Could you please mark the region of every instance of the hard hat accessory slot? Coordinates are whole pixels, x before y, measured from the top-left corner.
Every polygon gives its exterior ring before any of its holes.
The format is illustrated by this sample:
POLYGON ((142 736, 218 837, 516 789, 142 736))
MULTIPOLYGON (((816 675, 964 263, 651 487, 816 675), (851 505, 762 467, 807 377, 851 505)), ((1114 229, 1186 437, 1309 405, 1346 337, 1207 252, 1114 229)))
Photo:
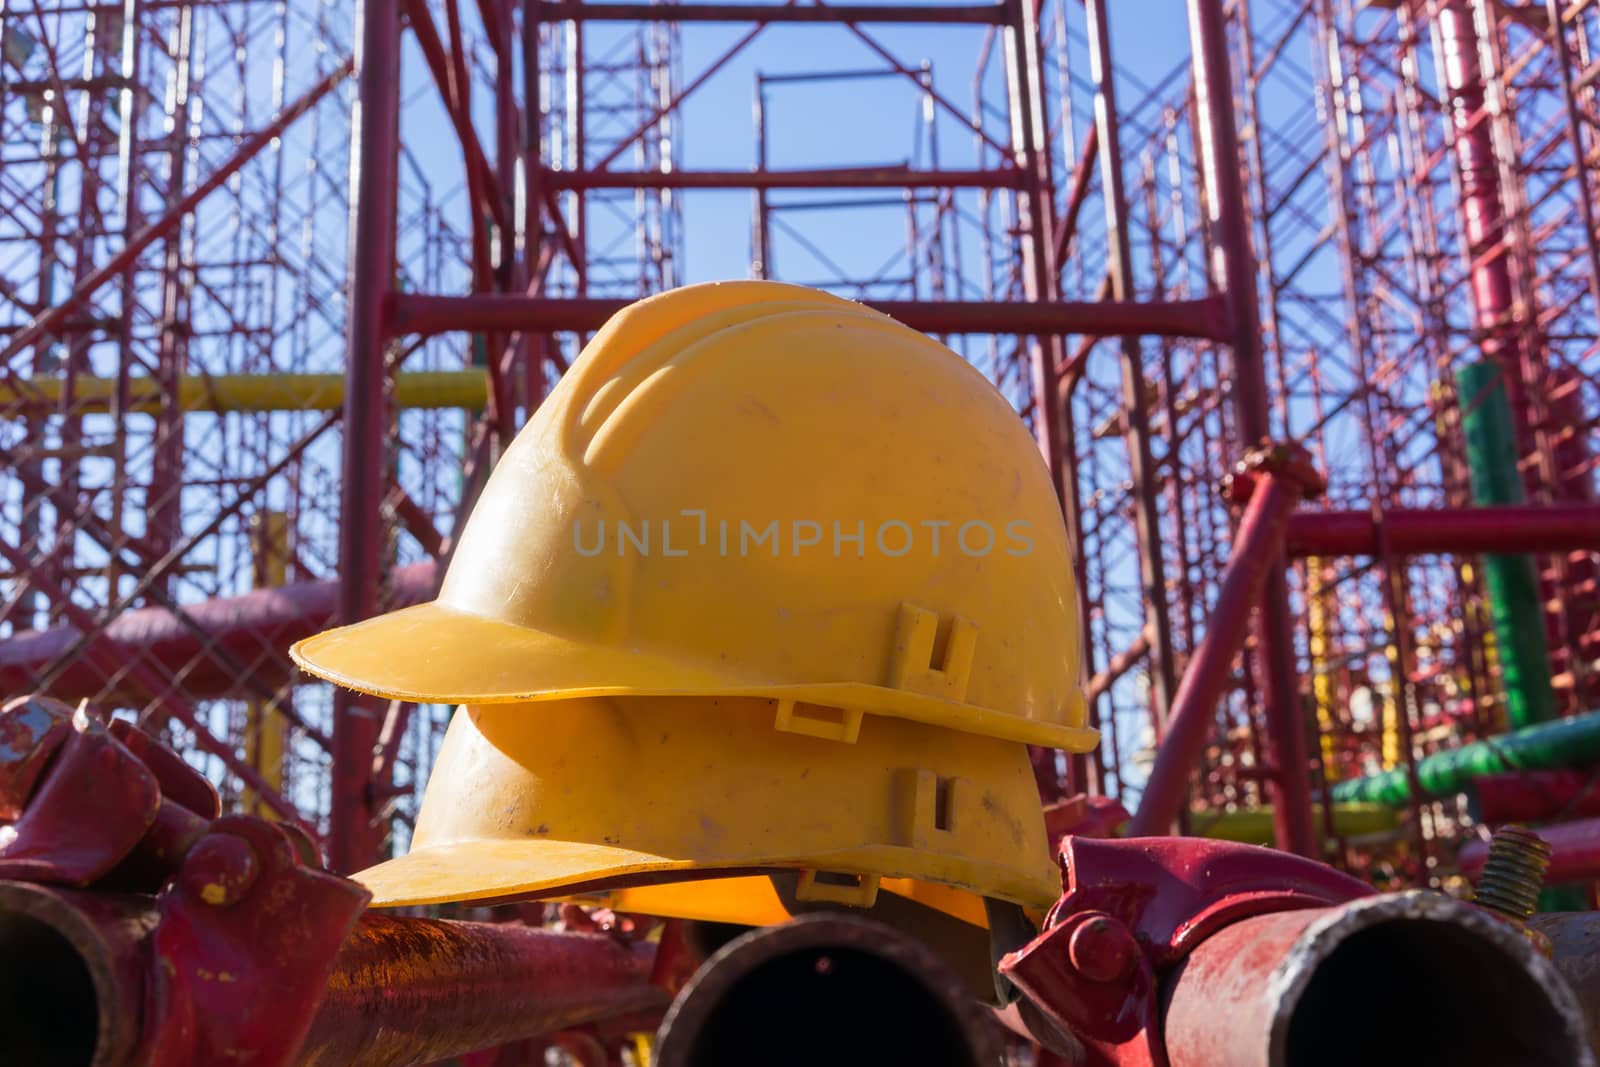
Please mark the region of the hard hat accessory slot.
POLYGON ((831 872, 808 869, 801 872, 795 891, 796 900, 808 902, 824 902, 864 908, 872 907, 877 899, 880 882, 880 876, 841 872, 831 872))
POLYGON ((937 612, 909 603, 901 603, 899 610, 896 633, 889 668, 888 685, 893 688, 960 702, 966 697, 977 639, 977 628, 969 621, 955 615, 942 620, 937 612))
POLYGON ((897 843, 912 848, 942 850, 956 844, 950 835, 955 831, 959 809, 970 795, 971 783, 964 778, 939 776, 934 770, 922 768, 903 768, 895 771, 894 782, 895 823, 897 843))
POLYGON ((774 728, 780 731, 850 744, 857 742, 864 713, 860 710, 801 702, 781 697, 777 702, 777 707, 774 728))

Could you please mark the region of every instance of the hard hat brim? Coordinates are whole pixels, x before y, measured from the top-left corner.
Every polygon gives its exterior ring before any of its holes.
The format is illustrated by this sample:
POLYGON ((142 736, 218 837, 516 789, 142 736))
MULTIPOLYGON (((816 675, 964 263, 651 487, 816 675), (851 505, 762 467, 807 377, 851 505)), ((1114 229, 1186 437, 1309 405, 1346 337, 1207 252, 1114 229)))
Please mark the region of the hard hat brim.
POLYGON ((748 696, 795 700, 899 718, 1006 740, 1082 753, 1095 749, 1100 733, 892 688, 854 683, 792 685, 656 655, 645 650, 595 644, 460 611, 432 601, 305 638, 290 649, 293 660, 306 671, 343 687, 383 697, 422 703, 475 704, 514 703, 606 696, 748 696))
MULTIPOLYGON (((373 893, 372 907, 388 907, 600 893, 667 880, 699 879, 813 867, 844 872, 909 870, 918 865, 916 851, 896 846, 870 845, 812 858, 804 865, 787 858, 716 857, 676 858, 607 845, 573 841, 482 839, 423 847, 351 876, 373 893)), ((1049 907, 1061 887, 997 868, 980 872, 993 895, 1029 907, 1049 907)), ((910 879, 885 878, 882 885, 891 889, 910 879)), ((634 899, 635 905, 651 898, 647 895, 634 899)), ((901 893, 917 899, 917 892, 901 893)))
MULTIPOLYGON (((614 910, 702 921, 771 926, 794 917, 781 900, 771 878, 764 875, 747 875, 664 882, 650 885, 625 887, 585 897, 614 910)), ((981 896, 934 883, 905 879, 882 879, 879 888, 977 927, 987 928, 987 918, 981 896)))

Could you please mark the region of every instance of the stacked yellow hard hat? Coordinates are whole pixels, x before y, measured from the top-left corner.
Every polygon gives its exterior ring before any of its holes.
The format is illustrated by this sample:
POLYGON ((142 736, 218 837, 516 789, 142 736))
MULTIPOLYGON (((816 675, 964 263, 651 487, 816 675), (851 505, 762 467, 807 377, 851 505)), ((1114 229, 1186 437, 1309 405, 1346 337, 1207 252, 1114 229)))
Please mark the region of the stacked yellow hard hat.
POLYGON ((625 308, 595 337, 497 465, 463 530, 437 600, 303 640, 293 654, 305 669, 344 686, 393 698, 461 704, 433 769, 409 853, 359 874, 379 905, 607 892, 630 910, 747 923, 779 920, 789 909, 766 875, 789 872, 792 900, 870 906, 881 888, 981 924, 981 897, 1044 908, 1060 893, 1025 745, 1088 751, 1098 739, 1085 725, 1073 565, 1053 486, 1030 434, 997 390, 952 351, 876 312, 816 290, 746 281, 678 289, 625 308))

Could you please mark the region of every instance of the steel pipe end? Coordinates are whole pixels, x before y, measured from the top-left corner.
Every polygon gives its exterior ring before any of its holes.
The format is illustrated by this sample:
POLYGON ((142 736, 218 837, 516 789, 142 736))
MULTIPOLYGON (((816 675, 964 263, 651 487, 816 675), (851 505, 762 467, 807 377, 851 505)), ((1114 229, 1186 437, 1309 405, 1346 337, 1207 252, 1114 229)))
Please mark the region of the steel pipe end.
POLYGON ((819 913, 746 934, 728 943, 707 960, 669 1008, 658 1035, 656 1067, 741 1067, 756 1062, 781 1067, 826 1063, 836 1067, 878 1067, 886 1063, 913 1063, 921 1067, 993 1067, 1000 1054, 999 1029, 959 974, 926 947, 885 925, 855 917, 819 913))
POLYGON ((1163 1028, 1172 1067, 1398 1067, 1421 1063, 1447 1063, 1455 1067, 1595 1067, 1578 1001, 1555 968, 1517 928, 1470 905, 1436 893, 1416 891, 1365 898, 1338 907, 1264 915, 1236 923, 1204 941, 1182 966, 1171 987, 1163 1028))
POLYGON ((0 882, 0 1027, 7 1061, 41 1067, 112 1067, 129 1060, 139 1042, 144 972, 141 943, 156 921, 148 899, 93 896, 23 883, 0 882))

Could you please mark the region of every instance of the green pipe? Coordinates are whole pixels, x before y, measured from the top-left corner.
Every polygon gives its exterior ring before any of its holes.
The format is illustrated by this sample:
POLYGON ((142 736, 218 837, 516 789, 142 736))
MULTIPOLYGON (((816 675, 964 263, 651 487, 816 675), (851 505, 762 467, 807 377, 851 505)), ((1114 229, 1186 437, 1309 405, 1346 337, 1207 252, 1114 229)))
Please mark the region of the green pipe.
MULTIPOLYGON (((1274 841, 1273 809, 1269 806, 1228 811, 1196 810, 1190 813, 1190 835, 1266 846, 1274 841)), ((1354 837, 1391 831, 1399 825, 1399 814, 1392 808, 1380 804, 1357 804, 1334 805, 1334 833, 1341 837, 1354 837)), ((1314 805, 1313 817, 1319 827, 1323 824, 1321 805, 1314 805)))
MULTIPOLYGON (((1585 766, 1600 762, 1600 711, 1551 721, 1425 757, 1416 764, 1418 780, 1425 798, 1438 798, 1461 792, 1467 783, 1482 776, 1526 770, 1585 766)), ((1363 778, 1336 783, 1330 792, 1336 802, 1373 802, 1398 807, 1408 804, 1410 792, 1404 767, 1363 778)))
MULTIPOLYGON (((1489 598, 1511 730, 1555 719, 1556 712, 1543 606, 1534 559, 1528 555, 1484 555, 1485 585, 1489 598)), ((1512 413, 1499 365, 1489 360, 1464 365, 1456 375, 1473 500, 1477 505, 1506 505, 1524 502, 1512 413)))

